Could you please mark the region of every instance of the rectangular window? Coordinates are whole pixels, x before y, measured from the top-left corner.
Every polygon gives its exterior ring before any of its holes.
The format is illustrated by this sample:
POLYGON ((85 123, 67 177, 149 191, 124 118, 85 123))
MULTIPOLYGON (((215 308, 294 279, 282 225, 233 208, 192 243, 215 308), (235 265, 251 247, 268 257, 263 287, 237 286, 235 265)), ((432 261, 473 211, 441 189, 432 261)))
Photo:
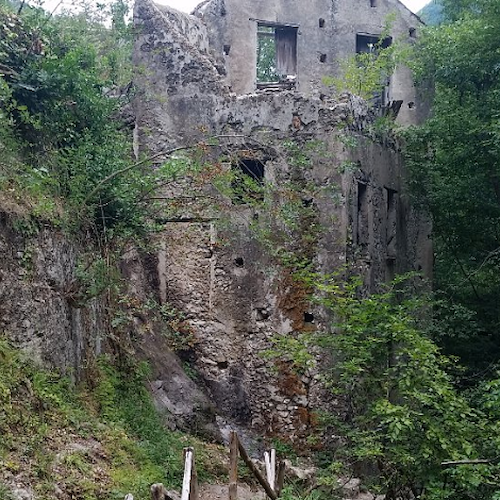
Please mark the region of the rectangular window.
POLYGON ((386 206, 386 256, 388 260, 395 260, 397 256, 397 224, 398 200, 397 191, 389 188, 385 188, 386 206))
POLYGON ((381 41, 380 36, 376 35, 362 34, 356 34, 356 53, 360 54, 365 53, 372 53, 376 54, 379 48, 385 49, 392 45, 392 37, 387 37, 381 41))
POLYGON ((257 81, 258 87, 262 88, 279 85, 286 86, 294 86, 296 81, 297 73, 297 37, 298 27, 277 25, 259 23, 257 34, 257 81))
POLYGON ((368 185, 358 181, 357 186, 356 222, 356 244, 360 247, 367 249, 369 242, 369 208, 368 185))

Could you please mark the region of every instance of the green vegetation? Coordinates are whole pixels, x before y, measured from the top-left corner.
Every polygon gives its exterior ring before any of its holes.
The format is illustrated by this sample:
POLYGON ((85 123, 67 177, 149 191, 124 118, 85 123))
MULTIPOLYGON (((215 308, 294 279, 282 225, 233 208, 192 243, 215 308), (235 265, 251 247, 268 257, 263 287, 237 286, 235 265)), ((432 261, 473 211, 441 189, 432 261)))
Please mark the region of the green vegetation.
POLYGON ((433 236, 437 256, 434 281, 440 300, 436 313, 443 320, 434 338, 451 354, 456 354, 469 369, 468 376, 471 382, 493 373, 500 354, 498 305, 500 297, 500 284, 498 271, 500 206, 498 184, 500 157, 498 117, 500 113, 500 81, 499 77, 500 57, 500 43, 498 37, 500 26, 500 7, 498 2, 485 0, 471 3, 465 10, 458 12, 455 2, 452 9, 444 11, 452 18, 459 16, 458 20, 427 31, 418 44, 415 65, 419 78, 433 81, 436 86, 432 118, 423 126, 407 132, 407 160, 412 173, 411 184, 415 202, 430 213, 434 227, 433 236))
MULTIPOLYGON (((226 474, 217 447, 166 429, 144 384, 147 371, 145 365, 135 366, 130 364, 118 370, 108 359, 103 358, 96 363, 92 387, 73 388, 67 379, 56 373, 37 368, 10 347, 5 340, 0 340, 0 404, 3 410, 0 414, 0 469, 23 476, 40 500, 54 499, 56 488, 68 497, 88 500, 121 499, 130 491, 136 498, 144 500, 150 498, 149 487, 156 482, 162 482, 169 488, 179 488, 183 472, 182 448, 191 445, 196 445, 198 469, 202 480, 214 480, 226 474)), ((7 485, 2 485, 0 491, 7 495, 7 485)))

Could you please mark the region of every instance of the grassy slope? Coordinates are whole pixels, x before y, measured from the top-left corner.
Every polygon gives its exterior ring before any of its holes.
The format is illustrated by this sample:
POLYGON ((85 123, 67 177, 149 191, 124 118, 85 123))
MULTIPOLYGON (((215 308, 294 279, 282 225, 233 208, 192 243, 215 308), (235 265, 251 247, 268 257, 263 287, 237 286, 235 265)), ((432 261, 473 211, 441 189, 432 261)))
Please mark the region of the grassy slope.
POLYGON ((67 380, 55 373, 38 369, 31 365, 4 340, 0 340, 0 500, 11 498, 10 490, 15 486, 33 491, 38 500, 59 498, 66 500, 123 499, 126 493, 131 492, 136 500, 148 500, 150 484, 161 481, 170 488, 178 488, 182 479, 182 448, 192 444, 198 452, 197 462, 201 480, 215 480, 225 476, 224 456, 217 446, 204 443, 189 436, 166 430, 143 383, 144 369, 136 369, 133 376, 124 377, 106 360, 101 360, 95 367, 94 385, 76 390, 70 386, 67 380))

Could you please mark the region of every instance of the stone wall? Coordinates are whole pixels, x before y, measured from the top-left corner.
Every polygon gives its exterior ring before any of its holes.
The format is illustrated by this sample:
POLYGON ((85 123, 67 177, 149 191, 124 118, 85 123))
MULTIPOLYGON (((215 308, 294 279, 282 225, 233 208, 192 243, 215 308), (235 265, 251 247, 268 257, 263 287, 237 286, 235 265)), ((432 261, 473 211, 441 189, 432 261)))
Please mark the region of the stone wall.
MULTIPOLYGON (((399 272, 415 269, 429 271, 431 259, 429 242, 429 223, 411 208, 404 190, 402 160, 396 143, 381 142, 369 131, 374 116, 362 100, 346 94, 339 102, 295 91, 266 91, 237 96, 229 92, 218 59, 192 45, 186 38, 169 41, 179 30, 177 20, 168 8, 160 8, 147 0, 136 2, 135 21, 138 33, 134 58, 137 65, 148 69, 135 80, 140 96, 136 103, 140 149, 151 152, 216 140, 210 154, 215 162, 221 157, 258 160, 263 165, 265 183, 276 188, 267 207, 269 212, 219 196, 225 211, 218 216, 207 212, 205 219, 165 223, 158 263, 161 299, 184 312, 196 339, 191 360, 204 382, 222 420, 268 435, 285 435, 293 441, 305 437, 314 426, 315 412, 327 399, 313 373, 295 374, 286 361, 271 361, 265 357, 276 334, 294 335, 320 328, 329 328, 327 314, 307 301, 307 291, 292 279, 288 269, 276 260, 273 250, 293 243, 275 242, 275 248, 256 236, 255 227, 277 224, 270 214, 285 202, 278 187, 293 184, 304 206, 310 207, 309 218, 299 222, 305 233, 311 223, 319 228, 312 243, 302 244, 301 229, 294 233, 296 250, 312 262, 319 272, 329 273, 348 264, 361 271, 370 290, 399 272), (302 164, 292 156, 308 151, 302 164), (182 76, 185 85, 178 84, 182 76)), ((229 1, 206 3, 205 12, 222 17, 230 25, 229 1)), ((236 168, 226 159, 223 168, 236 168)), ((191 16, 193 27, 201 21, 191 16)))
MULTIPOLYGON (((318 96, 329 92, 322 83, 323 77, 339 75, 341 61, 356 53, 356 34, 381 35, 390 23, 390 36, 395 40, 410 43, 418 36, 418 30, 423 26, 421 20, 397 0, 375 0, 376 7, 372 7, 370 0, 309 0, 305 2, 282 0, 211 0, 200 5, 194 12, 207 26, 212 52, 216 58, 223 58, 227 71, 226 82, 237 95, 247 94, 255 91, 257 75, 257 25, 258 21, 298 26, 297 43, 297 88, 301 93, 318 96)), ((388 101, 403 100, 403 104, 398 120, 402 124, 416 124, 425 116, 428 107, 426 99, 419 95, 414 87, 411 72, 405 67, 399 67, 392 76, 387 91, 388 101)))

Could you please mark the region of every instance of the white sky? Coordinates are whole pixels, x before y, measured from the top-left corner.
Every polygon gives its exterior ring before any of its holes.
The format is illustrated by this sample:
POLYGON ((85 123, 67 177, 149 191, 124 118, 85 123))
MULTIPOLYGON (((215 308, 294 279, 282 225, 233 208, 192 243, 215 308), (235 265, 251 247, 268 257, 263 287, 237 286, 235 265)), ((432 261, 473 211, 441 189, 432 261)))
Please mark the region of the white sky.
MULTIPOLYGON (((195 6, 199 4, 201 0, 156 0, 157 2, 162 4, 171 6, 179 10, 186 12, 191 12, 195 6)), ((429 3, 430 0, 401 0, 406 6, 414 12, 419 11, 425 4, 429 3)))

